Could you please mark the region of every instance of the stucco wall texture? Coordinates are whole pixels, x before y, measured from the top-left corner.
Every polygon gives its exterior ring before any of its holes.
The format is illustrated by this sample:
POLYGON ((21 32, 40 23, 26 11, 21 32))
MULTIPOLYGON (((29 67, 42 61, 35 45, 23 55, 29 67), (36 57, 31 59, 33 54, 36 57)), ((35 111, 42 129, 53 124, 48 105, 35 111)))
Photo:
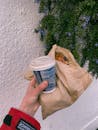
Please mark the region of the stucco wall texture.
POLYGON ((25 92, 28 82, 25 81, 23 77, 23 73, 24 73, 32 58, 33 57, 37 57, 41 55, 44 55, 44 48, 38 37, 34 32, 34 28, 37 27, 39 21, 41 17, 41 16, 38 12, 38 4, 34 4, 32 0, 0 0, 0 120, 1 118, 0 123, 5 114, 9 109, 12 106, 16 107, 19 103, 25 92))
MULTIPOLYGON (((25 93, 27 86, 29 82, 25 80, 24 81, 23 75, 31 60, 31 59, 39 56, 44 55, 44 47, 42 43, 40 41, 38 35, 34 33, 34 28, 37 26, 40 19, 42 17, 41 14, 38 14, 38 4, 34 3, 33 0, 0 0, 0 124, 1 124, 4 117, 10 108, 11 107, 18 107, 25 93)), ((98 116, 98 80, 94 79, 94 80, 90 86, 78 100, 70 107, 57 112, 43 121, 42 119, 41 112, 41 107, 38 111, 35 116, 35 118, 39 120, 42 126, 41 130, 56 130, 60 129, 65 130, 79 130, 86 124, 94 118, 98 116)), ((97 123, 93 126, 98 128, 97 123)))

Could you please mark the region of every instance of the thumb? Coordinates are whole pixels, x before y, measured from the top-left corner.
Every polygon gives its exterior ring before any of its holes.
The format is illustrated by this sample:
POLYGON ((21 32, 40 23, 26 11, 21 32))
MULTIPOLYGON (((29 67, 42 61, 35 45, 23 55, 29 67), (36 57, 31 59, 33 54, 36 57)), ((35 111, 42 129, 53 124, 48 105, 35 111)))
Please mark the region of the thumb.
POLYGON ((40 85, 35 88, 35 94, 36 96, 40 94, 48 85, 48 81, 43 81, 40 85))

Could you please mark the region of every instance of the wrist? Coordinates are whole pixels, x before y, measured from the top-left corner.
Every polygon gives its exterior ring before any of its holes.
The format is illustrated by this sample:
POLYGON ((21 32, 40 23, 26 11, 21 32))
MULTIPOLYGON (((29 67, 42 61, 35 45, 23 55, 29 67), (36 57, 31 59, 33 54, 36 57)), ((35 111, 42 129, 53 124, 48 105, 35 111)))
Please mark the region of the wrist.
POLYGON ((40 125, 38 121, 27 114, 23 112, 20 110, 13 108, 11 108, 11 109, 4 119, 4 123, 3 124, 0 128, 3 130, 4 128, 4 130, 7 129, 14 129, 12 130, 17 129, 22 129, 20 128, 24 129, 28 128, 29 129, 40 130, 40 125))
POLYGON ((20 105, 18 109, 23 112, 31 116, 34 116, 35 112, 33 111, 34 110, 29 107, 25 107, 27 106, 20 105))

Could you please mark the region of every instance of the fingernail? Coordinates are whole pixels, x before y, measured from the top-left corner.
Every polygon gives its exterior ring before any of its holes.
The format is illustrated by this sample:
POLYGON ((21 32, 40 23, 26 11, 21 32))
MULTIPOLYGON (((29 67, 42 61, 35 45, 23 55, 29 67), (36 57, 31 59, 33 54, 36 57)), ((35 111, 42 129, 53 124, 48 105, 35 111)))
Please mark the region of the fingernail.
POLYGON ((48 85, 48 81, 46 80, 42 82, 45 84, 48 85))

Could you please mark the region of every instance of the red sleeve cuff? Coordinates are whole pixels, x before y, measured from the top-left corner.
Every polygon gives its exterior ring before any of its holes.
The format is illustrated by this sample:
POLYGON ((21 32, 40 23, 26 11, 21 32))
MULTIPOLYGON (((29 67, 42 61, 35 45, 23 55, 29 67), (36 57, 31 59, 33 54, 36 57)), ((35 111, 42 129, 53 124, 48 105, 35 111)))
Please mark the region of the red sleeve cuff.
POLYGON ((12 116, 11 126, 10 127, 14 130, 16 130, 17 126, 18 125, 20 120, 22 120, 28 123, 34 127, 35 128, 37 129, 35 130, 40 130, 40 126, 39 122, 32 117, 25 113, 17 109, 13 108, 12 107, 8 114, 11 116, 12 116))

